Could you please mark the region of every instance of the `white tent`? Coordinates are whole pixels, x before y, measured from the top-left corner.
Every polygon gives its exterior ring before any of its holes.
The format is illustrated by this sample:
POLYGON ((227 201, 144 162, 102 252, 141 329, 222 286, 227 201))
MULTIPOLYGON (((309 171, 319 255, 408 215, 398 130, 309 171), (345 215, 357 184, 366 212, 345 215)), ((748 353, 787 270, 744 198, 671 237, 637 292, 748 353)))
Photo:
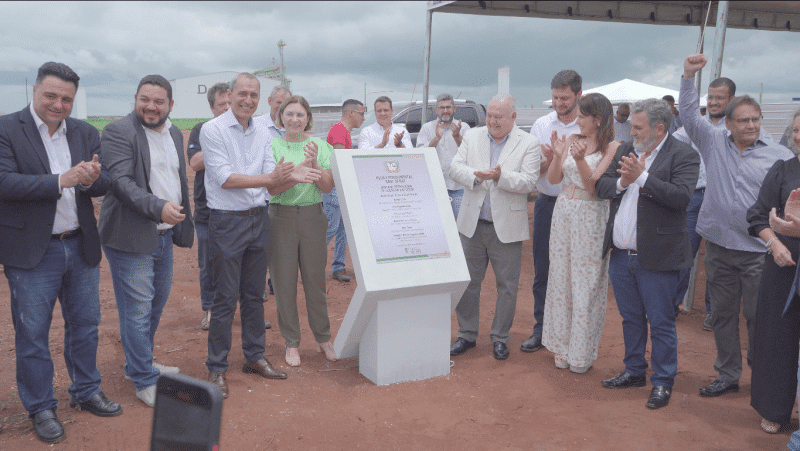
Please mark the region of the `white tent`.
MULTIPOLYGON (((655 98, 660 99, 666 95, 672 95, 677 100, 679 95, 678 91, 674 90, 646 84, 628 79, 624 79, 613 83, 595 88, 584 90, 583 95, 594 93, 600 93, 607 97, 613 105, 617 105, 621 103, 629 103, 649 98, 655 98)), ((543 101, 543 105, 548 107, 552 105, 552 100, 543 101)))

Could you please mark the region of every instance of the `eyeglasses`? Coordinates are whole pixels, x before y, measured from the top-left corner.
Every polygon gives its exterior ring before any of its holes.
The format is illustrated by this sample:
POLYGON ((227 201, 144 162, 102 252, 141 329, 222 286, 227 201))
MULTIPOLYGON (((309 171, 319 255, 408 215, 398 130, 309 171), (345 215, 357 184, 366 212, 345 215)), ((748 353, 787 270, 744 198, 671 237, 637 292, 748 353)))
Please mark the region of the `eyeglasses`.
POLYGON ((366 107, 362 113, 362 111, 354 110, 350 110, 364 117, 366 112, 367 112, 366 107))
POLYGON ((753 124, 758 124, 761 122, 762 116, 756 116, 758 117, 740 118, 733 119, 736 123, 743 126, 749 124, 752 120, 753 124))
POLYGON ((450 110, 454 108, 454 106, 450 105, 446 105, 448 106, 438 106, 435 108, 442 110, 450 110))

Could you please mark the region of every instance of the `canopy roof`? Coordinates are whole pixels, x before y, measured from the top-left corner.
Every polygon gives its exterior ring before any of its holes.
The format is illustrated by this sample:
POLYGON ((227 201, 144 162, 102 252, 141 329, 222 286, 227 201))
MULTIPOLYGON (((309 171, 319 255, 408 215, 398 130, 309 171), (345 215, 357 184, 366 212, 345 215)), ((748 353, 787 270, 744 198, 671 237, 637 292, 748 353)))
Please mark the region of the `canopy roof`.
MULTIPOLYGON (((594 93, 598 93, 602 94, 610 100, 612 104, 628 103, 649 98, 656 98, 660 99, 666 95, 672 95, 677 101, 679 93, 675 90, 647 84, 629 79, 624 79, 613 83, 583 91, 583 95, 594 93)), ((552 105, 552 100, 543 101, 543 106, 548 106, 552 105)))
MULTIPOLYGON (((711 13, 708 20, 708 26, 716 26, 718 2, 698 1, 512 1, 459 1, 454 2, 440 1, 429 1, 429 7, 437 12, 502 16, 551 18, 649 24, 664 25, 682 25, 701 26, 705 21, 706 10, 711 2, 711 13)), ((800 1, 730 1, 727 22, 727 28, 756 29, 783 31, 800 31, 800 1)))

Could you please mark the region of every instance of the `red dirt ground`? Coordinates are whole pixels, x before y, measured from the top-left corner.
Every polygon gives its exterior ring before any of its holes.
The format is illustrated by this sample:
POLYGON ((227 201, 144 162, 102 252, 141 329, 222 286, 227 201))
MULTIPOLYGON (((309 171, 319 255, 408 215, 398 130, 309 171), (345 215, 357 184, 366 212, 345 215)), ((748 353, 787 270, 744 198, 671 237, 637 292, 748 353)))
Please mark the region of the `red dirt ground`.
MULTIPOLYGON (((530 354, 519 352, 519 344, 529 337, 533 321, 531 241, 523 243, 523 266, 516 319, 511 335, 509 360, 495 361, 488 336, 496 293, 492 271, 487 273, 481 310, 481 332, 477 348, 455 358, 449 375, 426 380, 378 387, 359 373, 357 358, 332 363, 316 352, 306 320, 301 321, 304 341, 299 345, 303 366, 289 369, 283 360, 283 340, 277 327, 267 331, 267 358, 288 372, 288 381, 270 381, 239 372, 243 357, 240 352, 240 326, 235 319, 229 376, 230 396, 224 403, 220 448, 232 450, 329 450, 362 449, 397 450, 523 450, 783 450, 794 427, 771 436, 759 428, 760 417, 750 406, 750 372, 745 369, 740 392, 709 400, 698 395, 698 388, 713 381, 714 342, 712 334, 701 330, 704 275, 701 270, 694 310, 678 317, 679 372, 669 406, 653 412, 644 406, 651 387, 616 390, 604 389, 599 382, 622 370, 623 346, 620 317, 611 290, 604 334, 598 358, 589 372, 581 375, 554 368, 552 354, 545 349, 530 354)), ((13 327, 9 313, 0 317, 0 423, 0 450, 32 450, 50 448, 70 450, 147 450, 153 412, 136 398, 133 385, 122 377, 123 353, 119 335, 118 320, 107 261, 102 260, 100 293, 103 317, 99 333, 98 363, 105 393, 124 407, 122 416, 102 418, 69 409, 68 379, 63 360, 63 322, 58 307, 54 314, 50 343, 56 370, 54 385, 68 439, 51 447, 37 439, 16 391, 13 327)), ((156 337, 156 361, 180 367, 183 374, 206 378, 207 333, 199 328, 201 314, 195 249, 175 249, 174 285, 156 337)), ((332 281, 328 273, 328 303, 334 335, 340 326, 356 284, 332 281)), ((0 310, 10 312, 7 278, 0 276, 0 310)), ((266 318, 276 323, 274 297, 265 304, 266 318)), ((305 318, 304 302, 299 288, 301 318, 305 318)), ((453 315, 452 334, 454 339, 458 324, 453 315)))

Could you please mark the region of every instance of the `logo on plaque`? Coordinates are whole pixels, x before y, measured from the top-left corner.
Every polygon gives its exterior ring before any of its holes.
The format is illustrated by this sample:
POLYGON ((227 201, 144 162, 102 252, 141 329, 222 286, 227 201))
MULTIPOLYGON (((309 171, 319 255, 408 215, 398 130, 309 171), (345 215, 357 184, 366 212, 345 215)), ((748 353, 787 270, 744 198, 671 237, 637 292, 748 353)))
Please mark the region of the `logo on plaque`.
POLYGON ((385 161, 385 167, 387 172, 390 173, 396 173, 400 171, 400 168, 399 161, 395 160, 389 160, 385 161))

